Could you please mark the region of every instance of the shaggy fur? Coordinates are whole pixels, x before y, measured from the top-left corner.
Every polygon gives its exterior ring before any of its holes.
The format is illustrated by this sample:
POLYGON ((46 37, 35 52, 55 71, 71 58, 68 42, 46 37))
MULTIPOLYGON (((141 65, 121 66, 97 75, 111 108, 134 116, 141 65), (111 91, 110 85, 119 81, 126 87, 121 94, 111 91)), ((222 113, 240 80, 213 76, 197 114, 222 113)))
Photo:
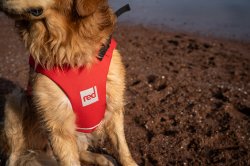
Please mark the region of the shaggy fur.
MULTIPOLYGON (((90 152, 87 149, 92 143, 103 138, 106 134, 110 139, 118 153, 121 164, 125 166, 133 166, 137 165, 132 158, 125 139, 123 122, 124 102, 125 73, 119 52, 115 49, 109 70, 106 87, 107 93, 107 108, 104 119, 99 127, 91 134, 76 133, 75 116, 69 100, 62 90, 51 80, 45 76, 31 70, 29 82, 32 87, 32 97, 27 97, 24 92, 17 90, 8 96, 5 108, 4 136, 8 146, 9 159, 7 165, 13 166, 18 165, 56 165, 56 161, 62 166, 80 166, 80 161, 102 165, 114 165, 106 156, 90 152)), ((2 0, 3 10, 11 17, 15 19, 18 28, 27 48, 30 52, 34 59, 36 64, 39 64, 46 68, 51 68, 56 65, 57 66, 67 65, 73 67, 85 66, 90 67, 96 61, 96 57, 101 47, 108 39, 113 32, 116 20, 115 16, 108 5, 107 0, 2 0), (40 14, 34 14, 33 10, 40 14)))

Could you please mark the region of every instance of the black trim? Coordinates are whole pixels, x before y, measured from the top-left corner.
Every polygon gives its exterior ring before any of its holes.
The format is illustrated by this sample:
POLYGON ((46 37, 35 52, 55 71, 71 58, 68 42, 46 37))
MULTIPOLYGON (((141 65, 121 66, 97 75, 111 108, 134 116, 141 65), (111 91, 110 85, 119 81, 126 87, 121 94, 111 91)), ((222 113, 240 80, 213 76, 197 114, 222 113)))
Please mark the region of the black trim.
MULTIPOLYGON (((103 44, 98 54, 98 57, 97 57, 101 62, 102 60, 110 46, 111 42, 112 36, 110 36, 106 43, 107 44, 103 44)), ((115 15, 118 17, 125 12, 130 11, 131 9, 129 4, 126 4, 126 5, 122 7, 115 12, 115 15)))
POLYGON ((131 5, 127 4, 126 5, 122 7, 115 12, 116 16, 118 17, 122 14, 126 12, 131 10, 130 6, 131 5))
POLYGON ((101 61, 105 55, 110 46, 111 42, 112 36, 110 36, 106 43, 106 45, 103 44, 100 50, 97 58, 101 61))

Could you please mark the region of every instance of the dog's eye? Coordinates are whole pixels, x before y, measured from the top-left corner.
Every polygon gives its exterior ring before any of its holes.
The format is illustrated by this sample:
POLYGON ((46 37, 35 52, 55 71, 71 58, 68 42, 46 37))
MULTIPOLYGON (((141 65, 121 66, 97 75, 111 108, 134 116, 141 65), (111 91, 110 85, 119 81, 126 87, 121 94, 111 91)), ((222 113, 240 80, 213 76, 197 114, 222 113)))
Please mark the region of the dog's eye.
POLYGON ((33 14, 31 15, 38 17, 36 16, 40 16, 43 12, 43 9, 41 8, 31 8, 26 11, 31 14, 33 14))

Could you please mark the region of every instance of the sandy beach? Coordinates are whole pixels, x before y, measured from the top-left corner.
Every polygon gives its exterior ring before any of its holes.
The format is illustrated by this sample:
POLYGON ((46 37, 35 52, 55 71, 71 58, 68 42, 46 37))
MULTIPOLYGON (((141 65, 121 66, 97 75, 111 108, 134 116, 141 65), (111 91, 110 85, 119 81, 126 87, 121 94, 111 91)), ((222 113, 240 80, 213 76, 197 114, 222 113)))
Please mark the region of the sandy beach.
MULTIPOLYGON (((234 41, 209 37, 202 37, 186 33, 168 32, 139 25, 119 24, 114 35, 118 43, 118 48, 122 54, 127 73, 127 78, 125 126, 126 137, 133 156, 139 165, 151 166, 184 165, 250 165, 250 48, 250 44, 234 41)), ((28 54, 14 29, 14 24, 4 16, 0 14, 0 60, 1 64, 0 71, 0 119, 4 119, 3 110, 6 95, 17 85, 25 88, 27 84, 28 62, 28 54)), ((105 149, 96 150, 117 157, 110 145, 106 142, 105 149)), ((4 165, 4 151, 0 157, 0 165, 4 165)))

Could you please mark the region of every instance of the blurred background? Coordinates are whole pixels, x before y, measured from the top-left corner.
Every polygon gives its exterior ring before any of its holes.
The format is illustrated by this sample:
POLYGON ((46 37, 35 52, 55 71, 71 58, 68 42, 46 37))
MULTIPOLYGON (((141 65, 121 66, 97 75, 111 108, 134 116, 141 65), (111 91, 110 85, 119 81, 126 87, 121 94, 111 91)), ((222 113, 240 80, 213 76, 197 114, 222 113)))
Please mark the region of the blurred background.
POLYGON ((128 3, 131 5, 132 11, 123 16, 118 20, 121 22, 139 24, 154 26, 164 28, 170 30, 175 30, 198 33, 204 35, 213 35, 219 37, 224 37, 234 39, 245 40, 249 41, 250 33, 250 0, 108 0, 115 11, 124 4, 128 3))

